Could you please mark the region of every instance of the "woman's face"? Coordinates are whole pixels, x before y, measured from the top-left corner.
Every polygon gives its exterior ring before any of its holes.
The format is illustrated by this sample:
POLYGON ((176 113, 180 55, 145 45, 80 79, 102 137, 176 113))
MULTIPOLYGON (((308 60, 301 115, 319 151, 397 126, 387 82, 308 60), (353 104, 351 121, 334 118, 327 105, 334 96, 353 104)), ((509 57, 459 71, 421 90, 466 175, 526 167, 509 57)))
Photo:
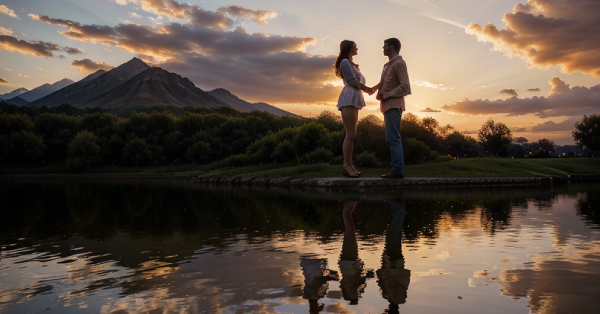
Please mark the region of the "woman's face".
POLYGON ((351 56, 357 55, 358 53, 358 49, 356 45, 354 45, 350 53, 351 56))

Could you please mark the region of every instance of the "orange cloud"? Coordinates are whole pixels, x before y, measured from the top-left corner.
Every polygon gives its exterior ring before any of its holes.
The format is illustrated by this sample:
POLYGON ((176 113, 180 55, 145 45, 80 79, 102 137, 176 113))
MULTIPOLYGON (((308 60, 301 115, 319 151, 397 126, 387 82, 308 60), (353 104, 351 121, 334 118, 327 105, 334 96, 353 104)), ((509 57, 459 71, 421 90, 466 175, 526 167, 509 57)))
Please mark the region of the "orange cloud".
POLYGON ((60 46, 53 43, 44 42, 40 41, 28 41, 20 40, 12 36, 4 35, 0 35, 0 48, 9 51, 17 51, 23 53, 46 58, 54 56, 52 51, 62 50, 60 46))
POLYGON ((14 36, 14 32, 10 29, 7 29, 1 26, 0 27, 0 35, 3 35, 14 36))
POLYGON ((549 97, 518 98, 514 97, 508 99, 491 101, 486 99, 470 100, 466 99, 449 105, 444 105, 440 106, 441 110, 462 114, 477 115, 506 114, 510 116, 517 116, 530 114, 534 114, 542 118, 566 116, 580 116, 587 114, 600 113, 600 84, 589 88, 579 86, 571 87, 557 77, 553 77, 549 82, 552 88, 549 97))
POLYGON ((70 63, 70 66, 75 68, 86 74, 95 72, 101 69, 104 70, 108 71, 114 68, 114 66, 112 66, 106 63, 102 62, 96 62, 89 59, 84 59, 82 60, 75 60, 70 63))
POLYGON ((256 10, 252 10, 248 9, 238 6, 230 5, 226 7, 221 7, 216 11, 218 12, 232 16, 239 19, 244 19, 251 20, 256 23, 260 25, 266 25, 268 22, 270 20, 277 17, 279 13, 272 11, 256 10))
POLYGON ((0 78, 0 84, 9 84, 9 81, 1 77, 0 78))
POLYGON ((594 0, 575 0, 571 1, 555 0, 529 0, 525 5, 517 4, 514 8, 512 13, 505 14, 503 20, 505 27, 501 30, 491 23, 483 26, 473 23, 467 27, 466 32, 475 35, 479 40, 493 43, 495 50, 504 52, 510 57, 519 57, 526 61, 530 67, 542 68, 556 66, 561 66, 564 73, 580 72, 600 78, 600 41, 597 34, 600 30, 600 1, 594 0))

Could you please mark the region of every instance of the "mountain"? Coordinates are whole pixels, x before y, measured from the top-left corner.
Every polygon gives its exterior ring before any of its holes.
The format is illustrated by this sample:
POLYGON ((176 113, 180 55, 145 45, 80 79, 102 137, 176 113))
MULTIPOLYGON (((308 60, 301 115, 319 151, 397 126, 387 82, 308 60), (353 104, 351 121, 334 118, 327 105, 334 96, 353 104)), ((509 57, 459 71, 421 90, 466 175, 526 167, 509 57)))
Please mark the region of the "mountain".
POLYGON ((118 108, 120 109, 127 108, 149 107, 156 105, 174 106, 181 108, 189 106, 196 107, 216 108, 230 105, 214 97, 198 88, 188 79, 167 71, 159 67, 155 67, 145 70, 123 84, 107 92, 98 96, 85 104, 85 107, 118 108))
POLYGON ((65 79, 59 81, 52 84, 44 84, 40 86, 22 94, 18 95, 21 98, 29 102, 34 101, 54 92, 67 86, 74 83, 74 81, 65 78, 65 79))
POLYGON ((19 96, 6 100, 3 100, 8 104, 10 104, 15 105, 20 107, 23 106, 28 106, 29 104, 29 102, 23 99, 19 96))
POLYGON ((242 112, 248 112, 256 110, 261 111, 268 112, 274 114, 278 116, 286 116, 301 117, 294 114, 265 103, 251 103, 247 101, 241 99, 234 95, 230 92, 222 88, 218 88, 213 90, 207 93, 222 101, 228 104, 235 109, 242 112))
POLYGON ((14 97, 18 96, 29 91, 28 89, 24 88, 19 88, 17 89, 12 91, 8 93, 0 95, 0 99, 4 99, 5 100, 10 99, 14 97))
POLYGON ((44 105, 48 107, 57 106, 66 103, 78 107, 86 104, 101 95, 119 86, 150 67, 139 58, 134 58, 129 61, 107 72, 94 77, 93 76, 99 74, 97 72, 77 82, 35 101, 30 103, 31 106, 40 106, 44 105))

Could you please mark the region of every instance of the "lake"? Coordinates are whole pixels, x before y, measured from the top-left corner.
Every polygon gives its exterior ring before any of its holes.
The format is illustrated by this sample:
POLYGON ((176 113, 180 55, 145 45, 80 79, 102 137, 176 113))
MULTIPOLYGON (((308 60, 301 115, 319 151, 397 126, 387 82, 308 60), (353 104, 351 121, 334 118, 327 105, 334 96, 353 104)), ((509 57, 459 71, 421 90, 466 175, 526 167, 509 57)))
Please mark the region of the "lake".
POLYGON ((404 313, 596 313, 600 300, 600 183, 575 183, 538 187, 438 188, 370 190, 340 190, 242 187, 208 185, 191 181, 155 180, 61 180, 0 180, 0 313, 404 313))

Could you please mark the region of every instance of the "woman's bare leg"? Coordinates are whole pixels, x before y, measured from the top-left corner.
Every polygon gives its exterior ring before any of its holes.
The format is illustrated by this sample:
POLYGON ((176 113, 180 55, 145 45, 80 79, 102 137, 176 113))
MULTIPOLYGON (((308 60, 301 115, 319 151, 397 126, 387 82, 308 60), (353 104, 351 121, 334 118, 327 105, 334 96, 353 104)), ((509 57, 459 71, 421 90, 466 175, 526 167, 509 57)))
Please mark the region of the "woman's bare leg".
MULTIPOLYGON (((347 106, 341 108, 341 113, 344 126, 346 134, 343 144, 343 152, 344 160, 343 165, 344 167, 349 166, 354 170, 352 158, 353 152, 353 146, 354 140, 356 136, 356 132, 358 116, 358 109, 353 106, 347 106)), ((356 173, 351 174, 356 176, 356 173)))

